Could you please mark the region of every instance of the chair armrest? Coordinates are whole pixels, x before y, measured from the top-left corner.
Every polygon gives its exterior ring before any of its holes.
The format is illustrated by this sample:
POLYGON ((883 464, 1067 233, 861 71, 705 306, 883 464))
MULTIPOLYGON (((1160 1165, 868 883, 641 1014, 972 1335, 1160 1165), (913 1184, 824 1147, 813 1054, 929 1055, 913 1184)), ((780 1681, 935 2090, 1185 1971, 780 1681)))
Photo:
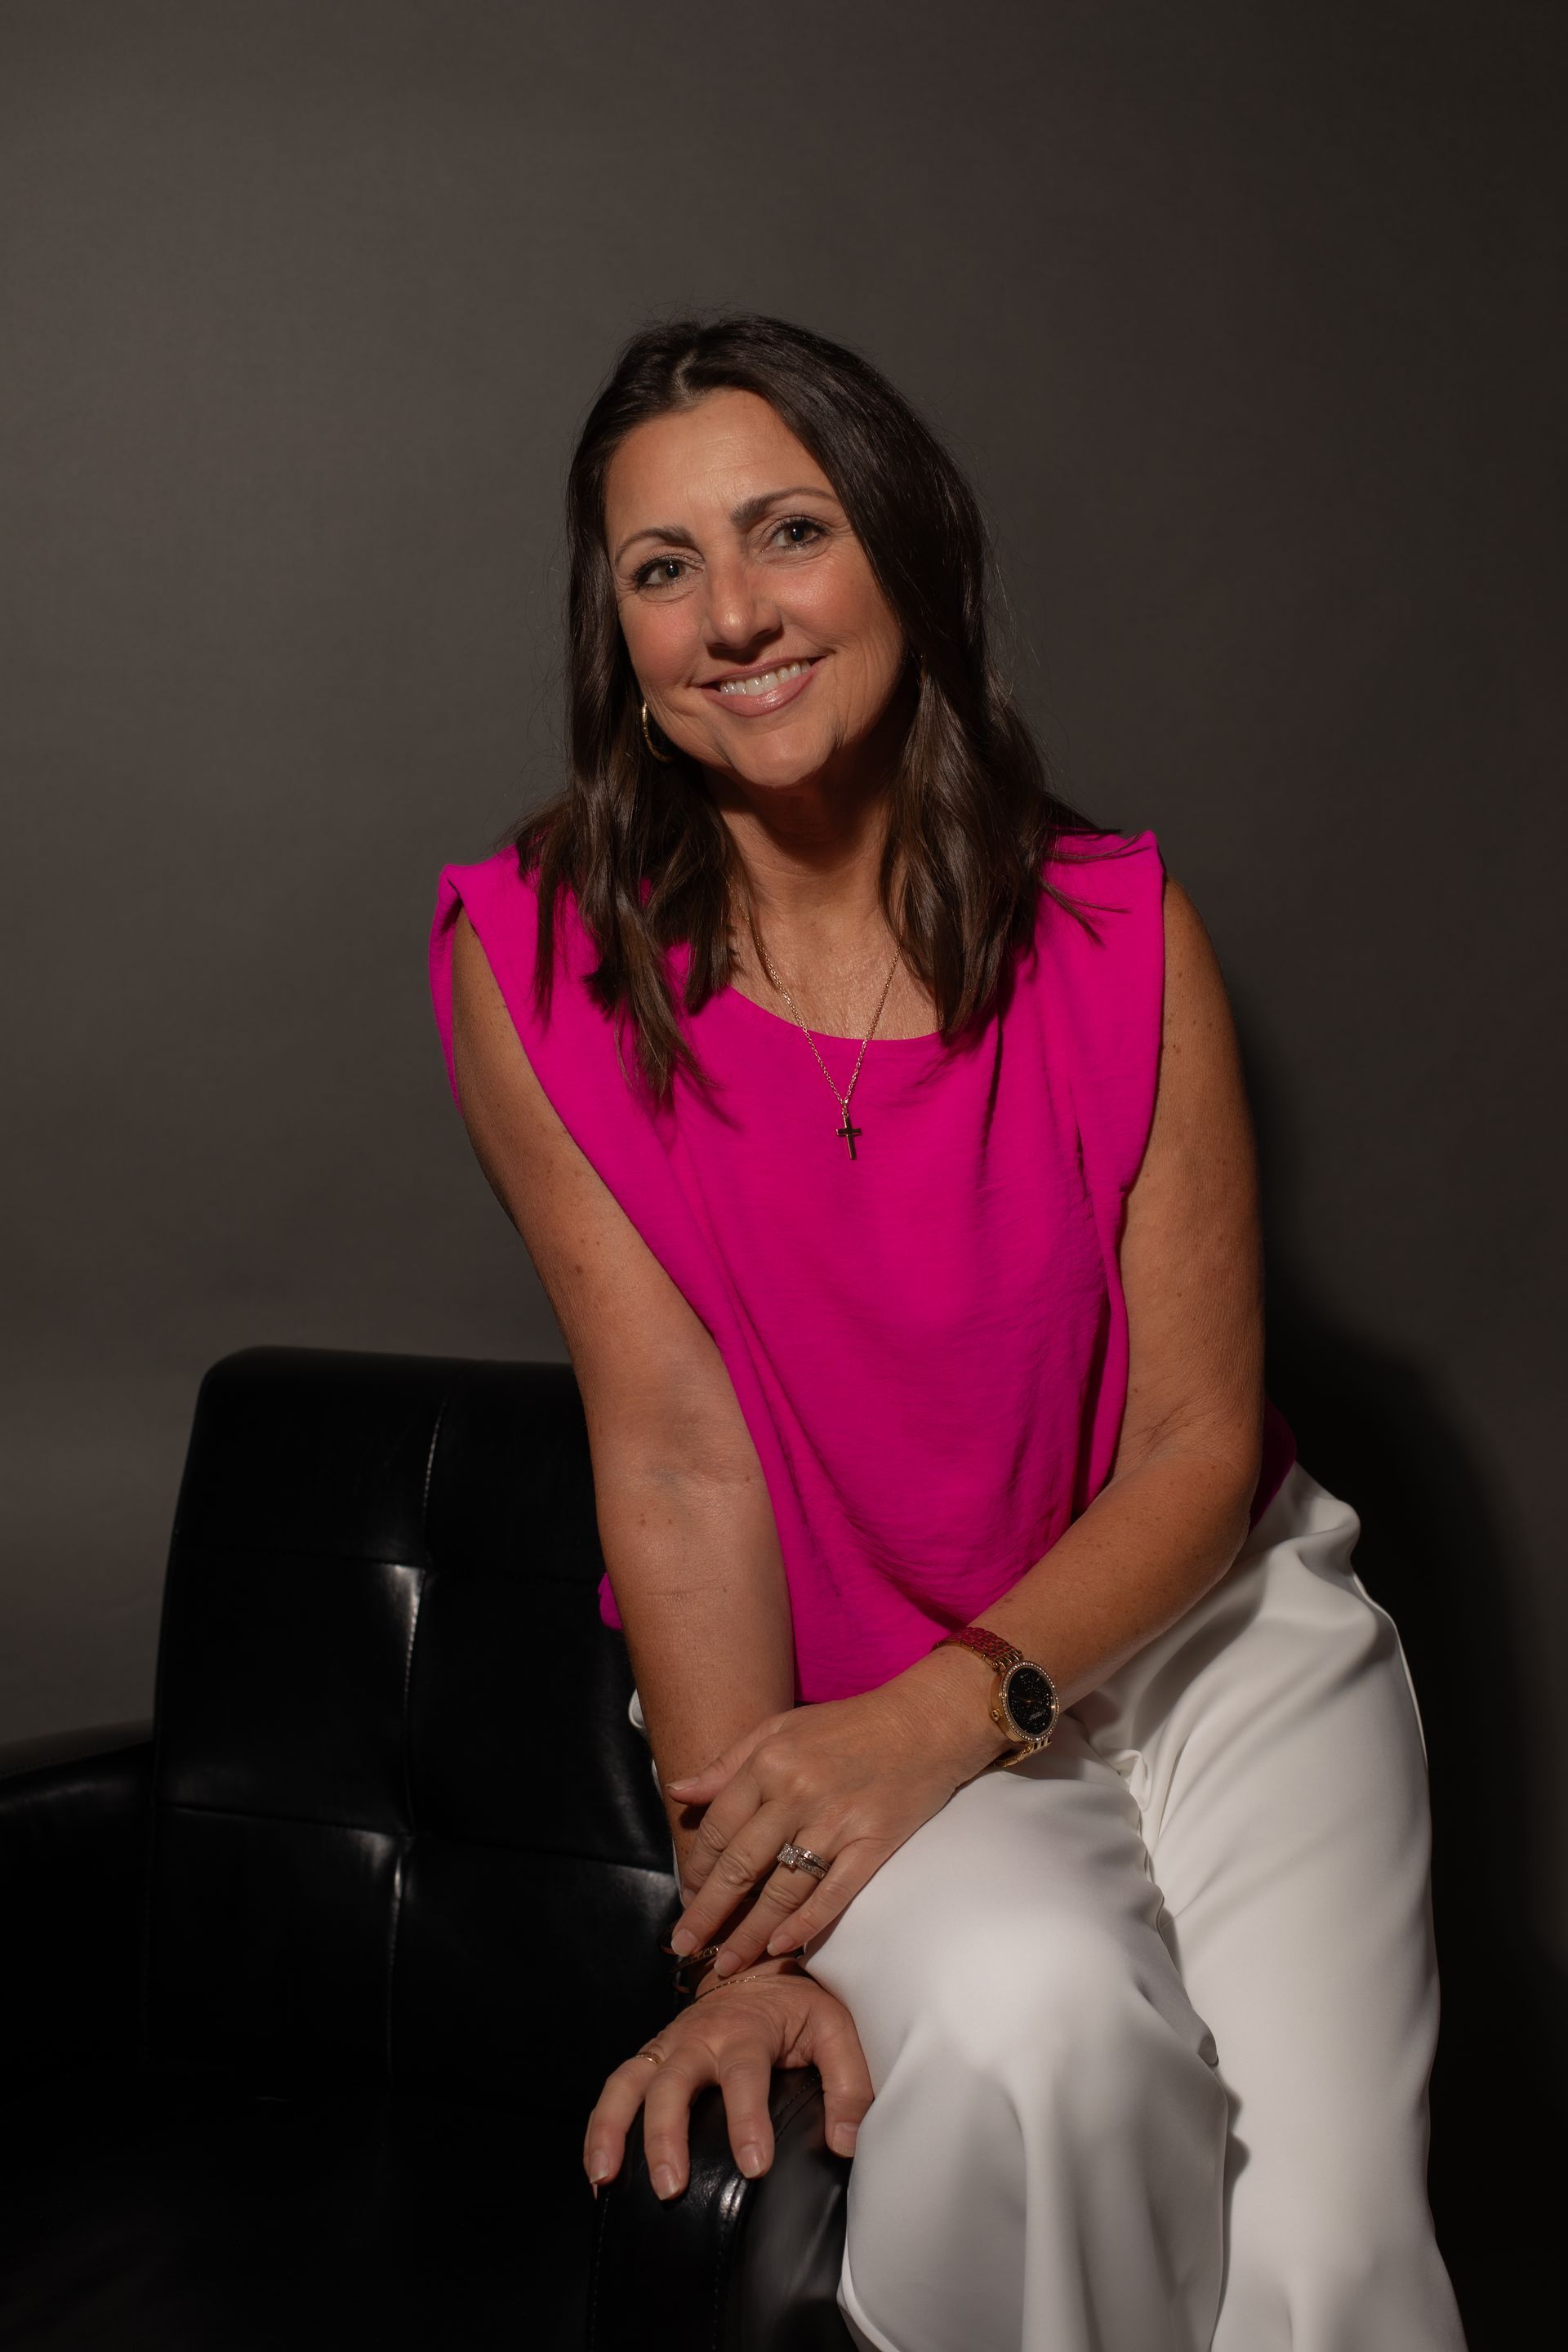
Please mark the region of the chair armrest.
POLYGON ((0 2043, 0 2098, 79 2063, 135 2049, 139 2024, 142 1922, 152 1779, 153 1725, 140 1720, 0 1745, 0 1885, 5 1891, 5 1932, 0 1937, 0 2014, 9 2028, 0 2043))
POLYGON ((629 2133, 620 2172, 599 2194, 591 2281, 586 2352, 854 2352, 836 2299, 845 2236, 845 2200, 852 2162, 826 2147, 821 2077, 815 2067, 773 2071, 769 2104, 775 2141, 774 2159, 765 2174, 749 2180, 733 2162, 721 2091, 710 2084, 693 2100, 690 2113, 689 2182, 681 2195, 667 2203, 657 2198, 648 2177, 639 2112, 629 2133))

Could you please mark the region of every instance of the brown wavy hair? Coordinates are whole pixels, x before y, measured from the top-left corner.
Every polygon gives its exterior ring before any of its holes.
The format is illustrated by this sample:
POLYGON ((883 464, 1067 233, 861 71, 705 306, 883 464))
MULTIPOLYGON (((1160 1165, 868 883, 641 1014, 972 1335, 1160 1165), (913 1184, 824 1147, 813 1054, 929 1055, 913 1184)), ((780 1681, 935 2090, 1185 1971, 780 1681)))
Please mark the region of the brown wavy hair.
POLYGON ((524 877, 537 873, 536 1012, 546 1019, 554 976, 556 893, 566 885, 600 960, 584 984, 616 1025, 630 1021, 641 1073, 656 1101, 668 1103, 675 1066, 707 1083, 680 1021, 730 983, 733 911, 752 906, 742 859, 691 758, 656 762, 642 736, 639 689, 621 632, 605 530, 605 486, 611 458, 633 427, 723 389, 747 390, 765 399, 826 473, 925 673, 892 783, 879 886, 883 912, 905 959, 932 996, 944 1045, 983 1022, 1033 938, 1042 890, 1078 916, 1078 908, 1042 873, 1062 835, 1102 830, 1057 795, 1043 754, 992 659, 989 613, 994 565, 977 498, 953 459, 896 388, 860 354, 795 323, 763 314, 731 314, 650 324, 625 341, 580 433, 566 484, 566 782, 558 793, 503 834, 524 877), (664 956, 682 940, 691 949, 683 1000, 679 1000, 664 956))

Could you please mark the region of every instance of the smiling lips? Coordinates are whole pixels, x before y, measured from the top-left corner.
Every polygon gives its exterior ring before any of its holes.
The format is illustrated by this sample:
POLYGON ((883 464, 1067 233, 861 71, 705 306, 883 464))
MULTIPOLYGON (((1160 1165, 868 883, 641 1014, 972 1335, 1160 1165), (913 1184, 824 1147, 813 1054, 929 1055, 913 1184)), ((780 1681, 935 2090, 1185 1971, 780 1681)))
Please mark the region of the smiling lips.
POLYGON ((698 689, 721 704, 731 715, 750 717, 763 715, 780 709, 801 693, 812 677, 818 656, 742 677, 724 679, 698 689))

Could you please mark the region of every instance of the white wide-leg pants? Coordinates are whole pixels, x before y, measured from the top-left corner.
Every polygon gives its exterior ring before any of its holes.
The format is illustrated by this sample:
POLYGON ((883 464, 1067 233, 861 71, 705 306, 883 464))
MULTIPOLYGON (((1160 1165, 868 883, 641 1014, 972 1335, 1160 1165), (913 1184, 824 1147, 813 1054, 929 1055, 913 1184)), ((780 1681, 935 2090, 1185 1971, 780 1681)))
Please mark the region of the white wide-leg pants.
POLYGON ((1464 2333, 1426 2202, 1427 2088, 1438 2023, 1425 1737, 1397 1628, 1351 1566, 1360 1519, 1297 1463, 1229 1571, 1179 1621, 1065 1715, 1043 1756, 971 1781, 898 1850, 806 1951, 805 1964, 853 2014, 875 2087, 851 2169, 838 2305, 861 2352, 1465 2352, 1464 2333))

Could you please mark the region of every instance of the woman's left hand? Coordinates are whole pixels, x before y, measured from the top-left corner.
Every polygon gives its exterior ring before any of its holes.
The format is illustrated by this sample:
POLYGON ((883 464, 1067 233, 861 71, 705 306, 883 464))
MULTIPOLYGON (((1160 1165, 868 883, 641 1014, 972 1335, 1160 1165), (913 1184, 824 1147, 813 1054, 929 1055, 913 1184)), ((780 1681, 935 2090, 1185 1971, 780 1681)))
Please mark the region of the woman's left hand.
POLYGON ((706 1807, 686 1859, 689 1898, 671 1937, 673 1948, 694 1949, 711 1941, 752 1887, 757 1898, 731 1931, 714 1966, 722 1974, 735 1973, 767 1952, 795 1951, 831 1923, 887 1858, 1002 1749, 986 1717, 986 1683, 973 1657, 949 1650, 874 1690, 848 1699, 808 1704, 766 1717, 699 1772, 665 1784, 668 1794, 686 1805, 706 1807), (811 1850, 831 1865, 826 1878, 776 1863, 785 1843, 811 1850))

